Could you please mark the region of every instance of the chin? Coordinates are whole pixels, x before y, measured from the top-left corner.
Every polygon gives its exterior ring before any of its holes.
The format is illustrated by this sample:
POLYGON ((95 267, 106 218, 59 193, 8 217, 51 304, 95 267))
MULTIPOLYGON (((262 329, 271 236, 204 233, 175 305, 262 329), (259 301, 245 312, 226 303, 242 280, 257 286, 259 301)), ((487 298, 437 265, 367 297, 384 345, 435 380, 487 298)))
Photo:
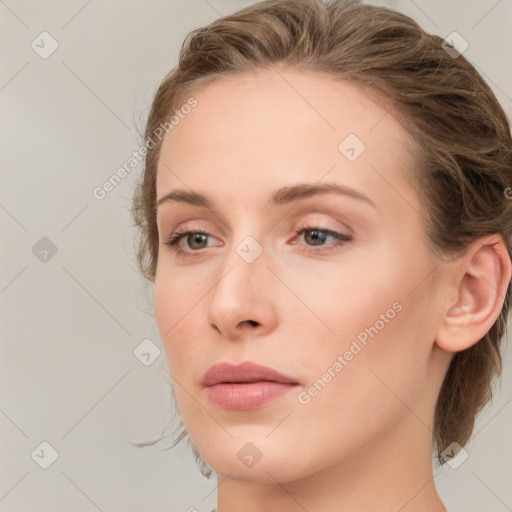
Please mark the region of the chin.
POLYGON ((251 482, 275 484, 277 481, 282 483, 299 479, 305 475, 300 475, 297 467, 291 469, 291 467, 296 461, 290 460, 284 457, 277 461, 268 461, 259 460, 253 467, 244 467, 236 457, 230 458, 224 457, 215 457, 211 462, 210 466, 218 475, 223 476, 229 475, 229 478, 234 480, 251 482))
POLYGON ((263 483, 287 482, 303 478, 309 474, 306 467, 307 461, 300 465, 293 447, 287 446, 282 443, 278 446, 268 442, 260 441, 251 442, 249 436, 242 438, 231 438, 229 442, 212 443, 210 439, 210 446, 198 446, 202 458, 218 475, 225 476, 229 475, 230 479, 263 483))

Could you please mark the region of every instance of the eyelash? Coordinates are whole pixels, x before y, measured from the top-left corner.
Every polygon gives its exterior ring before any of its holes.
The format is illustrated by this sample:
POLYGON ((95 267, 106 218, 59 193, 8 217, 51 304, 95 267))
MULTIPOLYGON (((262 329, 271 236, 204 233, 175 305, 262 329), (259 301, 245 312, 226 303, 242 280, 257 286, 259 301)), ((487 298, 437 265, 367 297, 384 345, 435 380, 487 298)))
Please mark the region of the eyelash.
MULTIPOLYGON (((183 228, 178 228, 175 232, 171 234, 167 241, 163 243, 170 247, 175 254, 180 257, 192 257, 197 255, 201 251, 197 250, 190 253, 179 248, 178 244, 181 239, 190 234, 199 234, 207 236, 212 236, 209 234, 201 231, 193 230, 187 230, 183 228)), ((352 237, 332 230, 315 226, 301 226, 295 230, 296 235, 299 236, 307 231, 319 231, 335 238, 338 239, 338 243, 331 244, 335 247, 342 245, 346 242, 351 241, 352 237)), ((319 250, 307 250, 305 251, 315 253, 334 250, 335 249, 321 249, 319 250)))

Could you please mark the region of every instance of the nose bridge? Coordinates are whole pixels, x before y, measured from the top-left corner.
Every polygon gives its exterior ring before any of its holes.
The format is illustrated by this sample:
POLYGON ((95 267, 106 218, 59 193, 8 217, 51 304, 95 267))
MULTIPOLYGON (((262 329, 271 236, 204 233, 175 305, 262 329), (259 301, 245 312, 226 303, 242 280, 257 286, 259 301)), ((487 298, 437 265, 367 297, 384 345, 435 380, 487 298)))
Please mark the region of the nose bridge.
POLYGON ((266 259, 263 253, 263 248, 259 242, 251 236, 243 238, 241 242, 232 245, 227 252, 221 267, 219 278, 212 292, 212 300, 214 295, 218 298, 230 301, 237 296, 241 298, 242 296, 257 298, 259 294, 263 291, 262 286, 269 279, 264 275, 268 273, 266 266, 266 259))
POLYGON ((232 285, 237 286, 240 282, 244 283, 248 293, 260 281, 264 274, 269 272, 265 265, 267 259, 263 249, 265 233, 260 224, 258 214, 251 216, 247 214, 247 205, 243 206, 238 203, 237 213, 233 216, 234 220, 232 224, 231 240, 226 251, 222 266, 221 276, 226 276, 218 283, 226 285, 223 281, 233 281, 232 285))
POLYGON ((208 300, 208 321, 225 334, 234 335, 242 322, 248 322, 255 326, 255 321, 264 330, 262 326, 269 328, 275 323, 275 312, 274 305, 271 300, 272 295, 270 291, 270 273, 266 266, 267 260, 261 244, 252 236, 247 236, 240 241, 230 246, 220 267, 219 273, 208 300))

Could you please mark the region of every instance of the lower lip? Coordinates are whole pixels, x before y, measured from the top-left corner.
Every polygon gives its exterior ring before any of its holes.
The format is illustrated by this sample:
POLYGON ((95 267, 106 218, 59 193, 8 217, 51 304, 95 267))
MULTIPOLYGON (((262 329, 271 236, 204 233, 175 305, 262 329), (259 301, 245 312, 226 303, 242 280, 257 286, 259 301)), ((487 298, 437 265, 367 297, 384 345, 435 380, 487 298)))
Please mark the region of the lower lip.
POLYGON ((258 408, 279 397, 287 393, 296 387, 296 384, 287 384, 270 381, 262 381, 258 382, 238 384, 228 383, 221 383, 207 387, 206 391, 210 400, 217 405, 225 409, 236 410, 246 410, 258 408))

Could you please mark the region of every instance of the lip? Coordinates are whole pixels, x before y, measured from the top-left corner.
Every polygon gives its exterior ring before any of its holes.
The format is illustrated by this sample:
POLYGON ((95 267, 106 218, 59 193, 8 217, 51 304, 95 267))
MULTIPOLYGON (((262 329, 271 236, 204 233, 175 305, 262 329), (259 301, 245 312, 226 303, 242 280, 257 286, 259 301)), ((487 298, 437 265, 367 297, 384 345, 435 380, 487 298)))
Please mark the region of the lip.
POLYGON ((209 399, 217 405, 225 409, 238 410, 246 410, 258 408, 295 388, 299 383, 294 379, 270 368, 248 361, 237 365, 224 362, 213 365, 206 373, 202 382, 209 399))

